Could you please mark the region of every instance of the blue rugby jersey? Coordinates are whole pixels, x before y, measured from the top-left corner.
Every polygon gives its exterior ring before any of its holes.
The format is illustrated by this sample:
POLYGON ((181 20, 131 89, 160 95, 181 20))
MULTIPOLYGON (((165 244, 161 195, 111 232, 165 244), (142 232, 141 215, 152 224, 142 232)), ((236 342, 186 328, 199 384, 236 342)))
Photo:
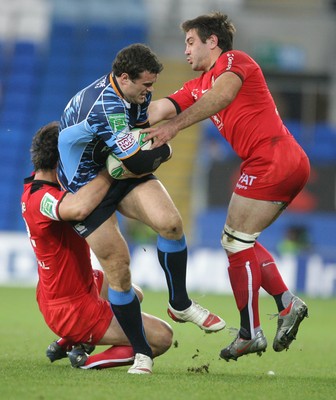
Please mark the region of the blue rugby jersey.
POLYGON ((63 188, 74 193, 82 186, 92 180, 105 165, 105 158, 102 154, 107 151, 113 153, 121 160, 130 157, 140 149, 139 145, 129 133, 135 127, 145 127, 148 123, 147 109, 152 96, 150 92, 147 94, 145 102, 141 105, 128 103, 123 97, 116 81, 112 74, 107 74, 76 94, 70 101, 66 107, 60 121, 59 146, 60 159, 58 170, 58 178, 63 188))

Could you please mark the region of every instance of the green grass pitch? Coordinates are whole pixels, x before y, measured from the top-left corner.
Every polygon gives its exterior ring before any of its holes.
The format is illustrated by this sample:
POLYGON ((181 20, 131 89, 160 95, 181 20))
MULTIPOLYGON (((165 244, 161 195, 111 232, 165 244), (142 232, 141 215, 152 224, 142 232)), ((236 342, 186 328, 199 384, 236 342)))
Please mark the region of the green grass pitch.
MULTIPOLYGON (((310 400, 335 398, 336 382, 336 343, 335 339, 336 317, 336 299, 314 299, 304 298, 309 307, 309 318, 303 322, 296 341, 287 352, 276 353, 271 349, 276 326, 276 318, 270 319, 268 315, 277 312, 272 298, 261 296, 260 301, 260 312, 263 329, 269 343, 267 351, 260 357, 253 354, 228 363, 218 357, 221 348, 233 341, 229 328, 215 334, 206 334, 192 324, 178 324, 171 322, 166 314, 167 293, 145 291, 142 310, 156 315, 170 322, 174 330, 175 345, 164 355, 156 359, 153 376, 138 376, 126 374, 127 367, 99 370, 86 370, 72 369, 66 359, 51 364, 45 355, 46 346, 56 337, 46 326, 35 302, 35 291, 31 288, 0 287, 1 312, 0 317, 0 398, 6 400, 101 400, 110 399, 173 400, 177 399, 196 400, 200 399, 275 400, 310 400), (275 375, 269 376, 267 371, 274 371, 275 375)), ((193 294, 193 299, 221 315, 227 321, 227 327, 238 327, 239 319, 233 297, 207 294, 193 294)), ((96 352, 105 347, 97 347, 96 352)))

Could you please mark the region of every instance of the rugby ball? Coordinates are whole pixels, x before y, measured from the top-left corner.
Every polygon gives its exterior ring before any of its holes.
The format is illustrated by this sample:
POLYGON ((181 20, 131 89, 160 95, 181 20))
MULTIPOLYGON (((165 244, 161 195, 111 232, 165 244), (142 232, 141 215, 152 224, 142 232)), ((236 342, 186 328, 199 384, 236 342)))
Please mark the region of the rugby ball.
POLYGON ((135 128, 131 130, 131 133, 135 139, 138 143, 142 150, 148 150, 150 149, 153 142, 153 140, 145 141, 143 140, 147 134, 148 133, 141 133, 139 132, 143 129, 135 128))
MULTIPOLYGON (((110 175, 115 179, 125 179, 133 177, 138 177, 126 169, 122 162, 118 157, 113 154, 109 154, 106 161, 106 167, 110 175)), ((138 143, 142 150, 149 150, 153 142, 152 140, 148 141, 143 140, 147 133, 139 133, 143 129, 135 128, 130 131, 130 133, 138 143)))

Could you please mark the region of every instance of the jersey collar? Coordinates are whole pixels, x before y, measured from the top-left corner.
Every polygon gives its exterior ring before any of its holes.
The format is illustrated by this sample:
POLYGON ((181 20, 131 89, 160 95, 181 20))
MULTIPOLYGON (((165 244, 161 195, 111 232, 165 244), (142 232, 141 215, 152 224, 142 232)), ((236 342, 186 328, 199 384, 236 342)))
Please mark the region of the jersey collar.
POLYGON ((109 78, 110 83, 112 87, 118 96, 123 98, 125 100, 124 94, 120 88, 116 78, 112 73, 110 73, 109 78))

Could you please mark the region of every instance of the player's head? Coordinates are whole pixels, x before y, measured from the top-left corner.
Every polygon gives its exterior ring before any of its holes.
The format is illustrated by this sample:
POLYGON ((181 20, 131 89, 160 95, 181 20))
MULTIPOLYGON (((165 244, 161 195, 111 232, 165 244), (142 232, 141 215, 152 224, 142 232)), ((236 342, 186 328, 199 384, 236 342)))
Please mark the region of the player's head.
POLYGON ((215 12, 208 15, 203 15, 199 16, 194 19, 185 21, 181 25, 182 30, 186 33, 192 30, 196 31, 201 41, 204 43, 214 34, 218 39, 218 47, 224 51, 228 51, 232 50, 233 46, 233 37, 236 30, 233 24, 229 19, 228 16, 219 12, 215 12))
POLYGON ((148 46, 139 43, 128 46, 119 51, 112 65, 112 72, 116 77, 120 77, 124 73, 128 74, 128 75, 131 80, 135 80, 139 78, 141 73, 146 71, 152 74, 159 74, 163 69, 163 65, 159 61, 157 57, 151 50, 148 46))
POLYGON ((143 104, 149 93, 153 90, 153 86, 156 81, 158 74, 162 71, 163 67, 149 47, 142 44, 134 44, 121 50, 117 55, 112 65, 112 71, 114 76, 117 80, 123 96, 128 102, 136 104, 143 104))
POLYGON ((34 136, 32 142, 31 148, 30 150, 31 154, 31 158, 35 171, 43 170, 41 171, 51 170, 56 168, 59 157, 58 146, 59 126, 59 122, 52 122, 40 128, 34 136))

